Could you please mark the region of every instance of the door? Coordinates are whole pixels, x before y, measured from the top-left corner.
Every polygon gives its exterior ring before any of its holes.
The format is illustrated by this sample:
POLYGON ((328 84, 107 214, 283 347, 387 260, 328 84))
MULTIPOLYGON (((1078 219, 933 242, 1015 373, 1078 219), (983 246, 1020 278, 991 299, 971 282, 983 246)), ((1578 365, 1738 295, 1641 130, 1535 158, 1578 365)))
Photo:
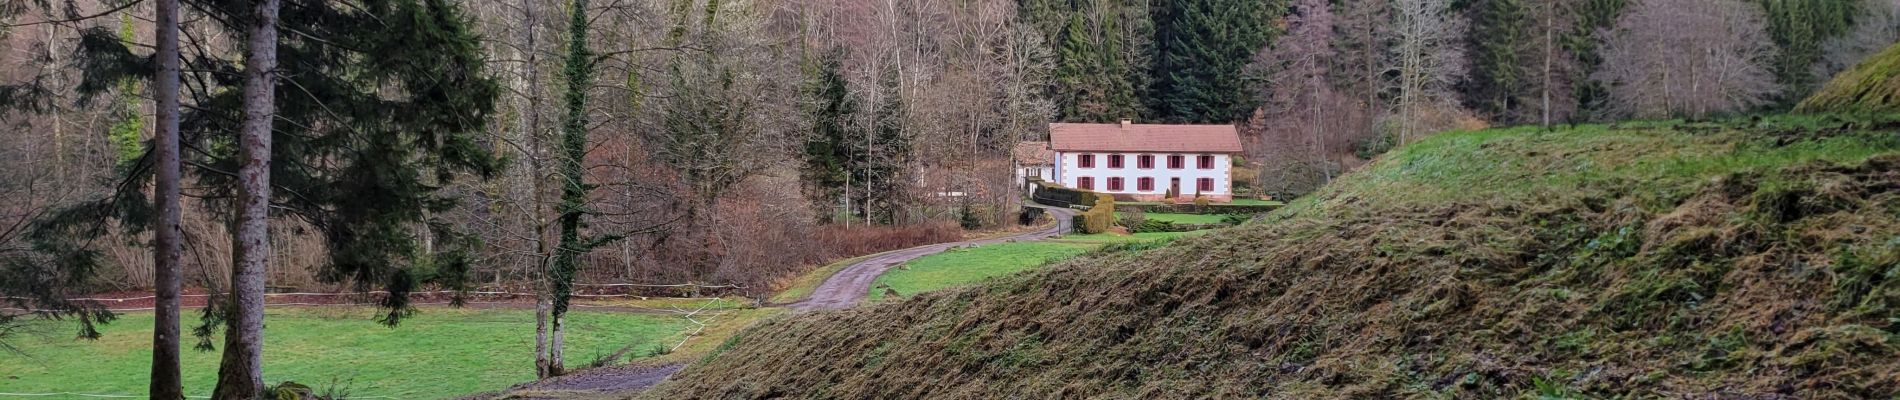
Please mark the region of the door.
POLYGON ((1181 178, 1177 177, 1170 178, 1169 193, 1168 197, 1172 200, 1181 197, 1183 193, 1181 184, 1181 178))

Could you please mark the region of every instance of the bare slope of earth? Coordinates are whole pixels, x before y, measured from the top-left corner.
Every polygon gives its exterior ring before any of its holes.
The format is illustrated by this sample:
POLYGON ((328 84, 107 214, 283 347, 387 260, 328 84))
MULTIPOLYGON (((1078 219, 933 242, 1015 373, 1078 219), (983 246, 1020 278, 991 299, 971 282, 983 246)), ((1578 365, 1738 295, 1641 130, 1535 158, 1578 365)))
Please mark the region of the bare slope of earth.
POLYGON ((649 398, 1169 398, 1242 397, 1307 398, 1728 397, 1889 398, 1900 388, 1900 171, 1900 125, 1819 117, 1787 117, 1727 124, 1638 123, 1543 132, 1527 128, 1443 134, 1401 149, 1260 221, 1143 252, 1100 253, 969 288, 922 294, 902 302, 774 319, 741 333, 715 353, 642 396, 649 398))

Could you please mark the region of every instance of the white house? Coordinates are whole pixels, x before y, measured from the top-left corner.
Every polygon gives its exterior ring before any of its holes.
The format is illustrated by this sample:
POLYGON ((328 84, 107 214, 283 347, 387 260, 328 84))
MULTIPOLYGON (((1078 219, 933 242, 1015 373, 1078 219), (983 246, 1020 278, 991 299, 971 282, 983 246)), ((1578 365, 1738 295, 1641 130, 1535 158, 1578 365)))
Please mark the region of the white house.
POLYGON ((1032 177, 1051 182, 1055 181, 1054 168, 1055 153, 1050 147, 1050 143, 1045 141, 1034 141, 1032 142, 1019 142, 1013 149, 1012 154, 1013 164, 1016 182, 1021 183, 1032 177))
POLYGON ((1111 194, 1119 199, 1141 201, 1192 200, 1197 194, 1218 202, 1232 201, 1231 167, 1233 155, 1243 151, 1236 128, 1231 125, 1198 125, 1134 124, 1124 119, 1120 124, 1050 123, 1050 148, 1054 153, 1054 181, 1066 186, 1111 194))

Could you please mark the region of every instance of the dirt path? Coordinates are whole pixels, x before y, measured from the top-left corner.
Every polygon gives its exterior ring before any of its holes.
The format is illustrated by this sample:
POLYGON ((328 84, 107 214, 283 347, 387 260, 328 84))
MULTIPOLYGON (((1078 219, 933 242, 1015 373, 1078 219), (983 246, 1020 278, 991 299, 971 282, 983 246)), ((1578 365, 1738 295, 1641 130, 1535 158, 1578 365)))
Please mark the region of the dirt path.
MULTIPOLYGON (((809 311, 847 308, 855 305, 866 295, 874 279, 890 268, 917 258, 962 246, 977 246, 1014 241, 1039 240, 1062 235, 1071 229, 1071 217, 1075 212, 1069 209, 1044 207, 1056 222, 1053 226, 1024 233, 992 238, 928 245, 893 251, 868 258, 846 267, 829 277, 805 300, 784 305, 798 311, 809 311)), ((685 367, 677 364, 654 367, 610 367, 581 370, 564 377, 533 383, 508 391, 503 398, 514 399, 575 399, 611 393, 619 394, 636 393, 661 382, 685 367)))
POLYGON ((920 257, 938 253, 951 248, 966 246, 976 246, 1013 241, 1038 240, 1058 236, 1070 230, 1070 218, 1075 212, 1065 208, 1045 208, 1057 222, 1050 227, 1025 233, 993 238, 928 245, 893 251, 877 255, 848 266, 825 280, 807 299, 787 305, 798 311, 806 311, 847 308, 855 305, 866 295, 875 279, 888 269, 920 257))

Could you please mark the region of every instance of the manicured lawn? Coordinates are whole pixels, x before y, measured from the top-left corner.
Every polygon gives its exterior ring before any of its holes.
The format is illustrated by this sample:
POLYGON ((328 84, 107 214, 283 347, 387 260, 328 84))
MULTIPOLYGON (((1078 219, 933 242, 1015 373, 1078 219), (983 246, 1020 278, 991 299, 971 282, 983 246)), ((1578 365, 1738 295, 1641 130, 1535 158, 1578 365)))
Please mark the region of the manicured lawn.
POLYGON ((1146 213, 1143 218, 1154 220, 1166 221, 1178 224, 1216 224, 1221 223, 1225 220, 1225 215, 1217 214, 1180 214, 1158 213, 1146 213))
MULTIPOLYGON (((294 381, 318 388, 343 387, 354 397, 446 398, 499 389, 534 379, 532 354, 535 319, 531 310, 427 308, 395 329, 370 321, 371 309, 353 308, 278 308, 267 310, 264 366, 266 382, 294 381)), ((97 341, 73 340, 74 326, 64 322, 34 322, 27 333, 7 339, 22 353, 0 352, 0 392, 19 393, 73 392, 90 394, 145 395, 149 371, 152 316, 149 312, 129 313, 102 329, 103 337, 97 341)), ((645 356, 659 346, 677 343, 690 324, 679 317, 578 311, 569 314, 566 361, 570 368, 581 367, 598 357, 633 345, 632 357, 645 356)), ((219 353, 190 350, 195 338, 185 337, 184 372, 187 395, 207 396, 215 381, 219 353)), ((195 311, 185 322, 187 331, 196 322, 195 311)))
POLYGON ((894 268, 886 272, 874 281, 867 297, 871 302, 885 298, 884 289, 887 285, 901 296, 909 296, 923 292, 976 282, 993 277, 1010 274, 1039 266, 1048 262, 1074 257, 1100 246, 1100 244, 1081 243, 1029 242, 1010 242, 971 248, 960 248, 918 258, 907 263, 908 269, 894 268))
POLYGON ((885 296, 884 286, 888 286, 902 296, 907 297, 919 293, 978 282, 989 278, 1011 274, 1041 266, 1050 262, 1068 259, 1109 244, 1152 241, 1204 234, 1209 231, 1167 232, 1125 235, 1107 234, 1075 234, 1056 239, 1032 242, 1010 242, 970 248, 960 248, 918 258, 907 263, 908 269, 894 268, 886 272, 874 281, 867 297, 871 301, 883 300, 885 296))

